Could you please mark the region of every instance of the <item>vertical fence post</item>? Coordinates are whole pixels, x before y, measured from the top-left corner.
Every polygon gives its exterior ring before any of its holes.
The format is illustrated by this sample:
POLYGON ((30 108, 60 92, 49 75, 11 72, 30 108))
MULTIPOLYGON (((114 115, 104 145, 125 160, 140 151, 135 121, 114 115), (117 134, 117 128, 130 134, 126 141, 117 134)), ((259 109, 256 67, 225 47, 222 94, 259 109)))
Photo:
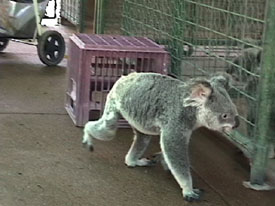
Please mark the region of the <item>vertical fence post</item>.
POLYGON ((40 37, 42 35, 42 31, 40 23, 41 18, 40 20, 40 17, 38 3, 38 1, 36 0, 33 1, 34 6, 35 20, 36 20, 37 32, 40 37))
POLYGON ((265 182, 267 164, 269 147, 268 142, 268 134, 270 117, 271 117, 272 106, 274 103, 274 95, 272 98, 273 91, 275 88, 275 60, 275 54, 274 50, 275 46, 275 1, 269 0, 267 1, 266 18, 266 22, 264 34, 263 52, 262 59, 262 67, 260 83, 259 95, 258 112, 255 131, 255 143, 253 155, 252 160, 251 172, 250 177, 250 184, 253 189, 253 185, 264 186, 264 180, 265 182))
POLYGON ((103 15, 104 8, 103 10, 104 4, 104 0, 96 0, 96 18, 95 33, 98 34, 103 34, 104 32, 103 20, 103 16, 104 14, 103 15))
POLYGON ((84 32, 86 20, 86 10, 87 4, 86 0, 80 0, 79 18, 79 25, 78 29, 80 33, 84 32))
POLYGON ((172 32, 172 47, 170 53, 171 51, 172 60, 171 64, 172 68, 172 73, 177 74, 175 75, 180 75, 180 70, 182 58, 184 54, 184 47, 183 42, 185 25, 184 22, 185 16, 184 3, 179 0, 173 0, 171 1, 173 14, 172 25, 173 23, 172 32))

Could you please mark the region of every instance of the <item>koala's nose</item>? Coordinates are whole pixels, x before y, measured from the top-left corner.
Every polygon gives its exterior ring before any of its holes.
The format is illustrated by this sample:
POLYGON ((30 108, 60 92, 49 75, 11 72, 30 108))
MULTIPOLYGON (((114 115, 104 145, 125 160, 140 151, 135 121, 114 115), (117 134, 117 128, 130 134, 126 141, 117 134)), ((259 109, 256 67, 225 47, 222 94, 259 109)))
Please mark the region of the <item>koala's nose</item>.
POLYGON ((234 120, 235 122, 235 126, 234 124, 233 129, 237 128, 240 124, 239 116, 235 116, 234 120))

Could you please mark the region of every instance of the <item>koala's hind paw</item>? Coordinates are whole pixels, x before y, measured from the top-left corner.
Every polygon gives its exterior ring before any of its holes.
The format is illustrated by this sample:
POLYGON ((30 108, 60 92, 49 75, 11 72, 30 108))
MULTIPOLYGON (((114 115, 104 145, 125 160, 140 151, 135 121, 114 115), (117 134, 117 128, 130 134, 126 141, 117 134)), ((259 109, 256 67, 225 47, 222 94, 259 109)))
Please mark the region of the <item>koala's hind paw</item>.
POLYGON ((93 152, 94 150, 94 149, 93 145, 88 145, 88 147, 89 151, 93 152))
POLYGON ((85 133, 83 137, 83 139, 82 143, 83 147, 85 146, 86 147, 90 150, 88 151, 92 151, 90 152, 94 151, 94 148, 92 143, 92 139, 89 135, 85 133))
POLYGON ((157 162, 161 162, 162 158, 163 160, 162 152, 156 152, 158 153, 154 153, 151 157, 151 159, 157 162))
POLYGON ((154 159, 143 158, 139 160, 142 161, 139 163, 141 164, 137 166, 153 166, 157 164, 157 161, 153 160, 154 159))
POLYGON ((141 159, 134 161, 132 161, 126 160, 125 163, 129 168, 132 168, 136 166, 152 166, 156 164, 156 161, 155 160, 151 160, 146 158, 141 158, 141 159))
POLYGON ((204 191, 205 190, 199 189, 193 189, 193 190, 192 192, 187 194, 183 194, 185 200, 189 202, 198 201, 200 200, 200 198, 202 195, 204 191))
POLYGON ((90 150, 89 151, 93 152, 94 150, 94 149, 93 145, 86 144, 88 143, 86 142, 82 142, 82 146, 85 147, 86 147, 90 150))

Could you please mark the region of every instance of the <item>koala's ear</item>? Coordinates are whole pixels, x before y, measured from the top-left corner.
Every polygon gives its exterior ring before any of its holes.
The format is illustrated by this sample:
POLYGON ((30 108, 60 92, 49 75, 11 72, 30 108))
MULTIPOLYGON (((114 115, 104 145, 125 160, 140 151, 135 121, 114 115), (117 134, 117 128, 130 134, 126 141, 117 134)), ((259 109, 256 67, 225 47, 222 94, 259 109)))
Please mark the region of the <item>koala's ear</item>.
POLYGON ((215 75, 216 76, 211 77, 210 81, 212 85, 213 84, 219 86, 223 86, 224 88, 228 90, 231 86, 232 80, 232 76, 230 74, 223 72, 221 72, 215 75))
POLYGON ((208 98, 211 94, 212 93, 212 89, 210 83, 206 81, 204 82, 200 82, 192 86, 191 91, 191 98, 201 103, 204 103, 208 98))

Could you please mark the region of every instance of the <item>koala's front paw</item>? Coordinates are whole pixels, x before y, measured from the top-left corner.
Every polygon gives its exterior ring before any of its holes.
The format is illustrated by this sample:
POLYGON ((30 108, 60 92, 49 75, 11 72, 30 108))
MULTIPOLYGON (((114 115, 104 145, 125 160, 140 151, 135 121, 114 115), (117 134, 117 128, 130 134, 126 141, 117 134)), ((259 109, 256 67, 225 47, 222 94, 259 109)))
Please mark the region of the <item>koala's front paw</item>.
POLYGON ((203 193, 205 191, 201 189, 193 189, 193 191, 189 193, 184 193, 183 195, 185 200, 189 202, 196 201, 198 201, 203 193))

